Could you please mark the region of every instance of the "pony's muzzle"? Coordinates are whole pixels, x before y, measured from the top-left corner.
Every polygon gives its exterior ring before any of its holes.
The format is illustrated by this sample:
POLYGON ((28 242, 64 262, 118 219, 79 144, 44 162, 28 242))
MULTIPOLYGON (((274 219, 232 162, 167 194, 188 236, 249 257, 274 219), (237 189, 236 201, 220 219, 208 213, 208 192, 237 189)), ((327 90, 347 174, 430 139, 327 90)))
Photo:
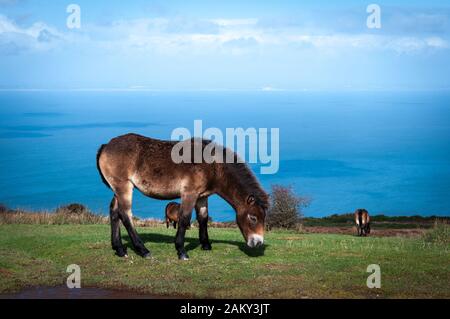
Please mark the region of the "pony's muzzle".
POLYGON ((263 236, 255 234, 248 236, 247 245, 251 248, 256 248, 262 246, 264 242, 264 240, 263 236))

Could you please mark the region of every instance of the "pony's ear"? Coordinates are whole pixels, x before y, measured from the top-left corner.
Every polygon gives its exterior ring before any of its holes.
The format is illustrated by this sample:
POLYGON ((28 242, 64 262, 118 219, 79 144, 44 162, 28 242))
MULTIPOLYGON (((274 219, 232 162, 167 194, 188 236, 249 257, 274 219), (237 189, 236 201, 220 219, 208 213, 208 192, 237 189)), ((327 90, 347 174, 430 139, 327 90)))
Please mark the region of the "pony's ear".
POLYGON ((256 201, 255 197, 253 196, 255 195, 249 195, 247 198, 247 204, 249 205, 253 205, 256 201))

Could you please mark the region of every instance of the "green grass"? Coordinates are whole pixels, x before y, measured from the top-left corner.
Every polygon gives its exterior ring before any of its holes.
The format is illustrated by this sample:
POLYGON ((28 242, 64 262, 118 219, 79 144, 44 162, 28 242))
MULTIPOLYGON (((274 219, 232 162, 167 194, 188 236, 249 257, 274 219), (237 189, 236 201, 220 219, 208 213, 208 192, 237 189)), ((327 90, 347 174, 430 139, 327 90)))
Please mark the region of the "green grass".
MULTIPOLYGON (((320 297, 339 298, 450 298, 450 253, 448 244, 428 242, 420 238, 403 238, 399 237, 381 238, 370 237, 362 238, 345 235, 313 234, 301 234, 285 231, 276 231, 266 234, 266 251, 255 251, 245 248, 241 234, 237 229, 210 229, 213 248, 210 252, 202 251, 198 245, 197 232, 195 228, 187 232, 186 244, 191 259, 186 262, 178 261, 173 244, 174 230, 161 227, 139 228, 139 232, 154 258, 147 260, 140 258, 130 248, 128 260, 115 257, 109 243, 110 231, 109 225, 0 225, 0 293, 14 292, 30 286, 55 286, 64 284, 68 275, 65 271, 68 264, 78 264, 81 268, 83 286, 128 289, 158 295, 186 297, 275 298, 316 298, 320 297), (369 264, 380 264, 382 289, 368 289, 366 285, 367 276, 366 269, 369 264)), ((124 236, 125 242, 129 245, 128 237, 124 236)))

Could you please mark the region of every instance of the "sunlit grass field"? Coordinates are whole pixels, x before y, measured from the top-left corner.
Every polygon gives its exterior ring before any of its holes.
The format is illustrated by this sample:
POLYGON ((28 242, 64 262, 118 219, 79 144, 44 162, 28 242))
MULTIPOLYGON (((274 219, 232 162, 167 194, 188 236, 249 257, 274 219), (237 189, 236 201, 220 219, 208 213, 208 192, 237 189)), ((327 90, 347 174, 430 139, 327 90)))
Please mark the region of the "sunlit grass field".
POLYGON ((153 259, 142 259, 132 251, 128 236, 122 236, 129 249, 129 259, 121 259, 115 256, 110 246, 110 229, 108 225, 0 225, 0 293, 9 293, 36 286, 62 286, 69 275, 66 271, 67 265, 76 264, 81 267, 81 287, 115 288, 158 296, 199 298, 450 298, 450 248, 448 244, 426 242, 420 237, 373 237, 361 238, 349 235, 317 234, 305 234, 287 231, 273 231, 266 234, 266 247, 255 251, 247 248, 238 229, 211 228, 210 233, 213 251, 201 251, 198 241, 198 230, 194 227, 187 232, 186 241, 187 249, 191 259, 183 262, 178 260, 173 245, 175 230, 157 226, 137 229, 152 254, 153 259), (381 268, 381 289, 369 289, 366 284, 369 264, 378 264, 381 268))

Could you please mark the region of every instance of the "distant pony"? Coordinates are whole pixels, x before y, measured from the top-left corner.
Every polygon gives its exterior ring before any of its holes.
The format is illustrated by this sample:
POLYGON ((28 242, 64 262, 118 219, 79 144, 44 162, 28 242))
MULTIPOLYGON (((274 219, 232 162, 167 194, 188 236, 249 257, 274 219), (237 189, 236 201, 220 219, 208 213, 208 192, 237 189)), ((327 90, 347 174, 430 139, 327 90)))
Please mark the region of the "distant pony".
POLYGON ((180 204, 179 204, 175 202, 171 202, 166 206, 165 211, 165 218, 167 227, 168 229, 171 224, 176 230, 176 226, 179 220, 180 204))
POLYGON ((356 224, 357 228, 358 236, 366 236, 371 233, 370 232, 370 219, 368 211, 365 209, 357 209, 354 214, 356 224))

